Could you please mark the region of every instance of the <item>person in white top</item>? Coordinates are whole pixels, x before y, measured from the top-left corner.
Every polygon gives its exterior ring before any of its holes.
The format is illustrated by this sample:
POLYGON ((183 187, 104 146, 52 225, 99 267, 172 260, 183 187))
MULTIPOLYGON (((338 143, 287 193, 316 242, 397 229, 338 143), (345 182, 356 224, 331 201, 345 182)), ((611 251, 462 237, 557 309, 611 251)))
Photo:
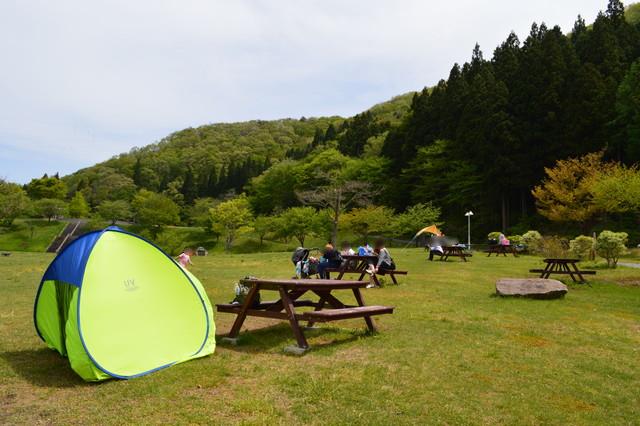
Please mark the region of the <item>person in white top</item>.
POLYGON ((340 254, 344 256, 345 255, 355 255, 356 253, 352 248, 350 243, 348 242, 343 242, 341 248, 341 252, 340 254))

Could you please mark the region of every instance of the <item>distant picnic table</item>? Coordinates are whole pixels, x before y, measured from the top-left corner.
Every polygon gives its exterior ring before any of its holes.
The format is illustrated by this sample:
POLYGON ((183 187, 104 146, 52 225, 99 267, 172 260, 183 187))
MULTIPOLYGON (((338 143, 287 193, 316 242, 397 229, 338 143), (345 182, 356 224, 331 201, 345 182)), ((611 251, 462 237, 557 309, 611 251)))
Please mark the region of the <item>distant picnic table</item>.
POLYGON ((394 307, 374 305, 366 306, 360 290, 366 286, 366 282, 358 281, 319 279, 247 279, 240 281, 245 285, 249 286, 250 290, 243 304, 216 304, 218 312, 232 313, 238 315, 228 335, 229 339, 236 339, 247 316, 263 317, 288 321, 296 339, 298 351, 303 352, 310 348, 300 326, 299 321, 307 321, 310 328, 315 322, 326 322, 354 318, 364 318, 369 331, 374 332, 375 328, 372 316, 393 313, 394 307), (339 290, 351 290, 358 305, 348 305, 339 300, 333 293, 339 290), (280 299, 268 302, 257 303, 258 292, 265 290, 278 291, 280 299), (308 300, 300 300, 301 297, 309 292, 318 296, 319 300, 315 302, 308 300), (313 307, 314 311, 295 312, 297 307, 313 307))
POLYGON ((467 262, 467 257, 471 257, 473 254, 465 252, 465 248, 461 246, 442 246, 443 251, 443 255, 440 257, 440 261, 447 261, 449 257, 459 257, 465 262, 467 262))
POLYGON ((494 245, 489 245, 487 250, 484 252, 488 253, 488 258, 492 254, 496 254, 496 257, 502 254, 502 255, 506 257, 508 253, 512 253, 514 257, 517 257, 516 247, 512 245, 506 245, 496 244, 494 245))
POLYGON ((595 275, 597 271, 584 270, 580 270, 576 264, 581 260, 577 259, 563 258, 547 258, 542 261, 547 264, 544 269, 531 269, 529 273, 539 273, 541 278, 548 279, 552 274, 565 275, 570 275, 574 282, 578 282, 576 275, 579 279, 579 282, 585 283, 586 281, 583 275, 595 275))
MULTIPOLYGON (((349 273, 354 274, 359 274, 358 280, 362 281, 367 274, 367 269, 370 264, 376 265, 378 261, 378 255, 366 255, 362 256, 358 255, 341 255, 344 261, 340 267, 334 268, 328 268, 324 271, 328 273, 338 273, 336 280, 341 280, 345 274, 349 273)), ((395 275, 407 275, 409 271, 393 270, 380 270, 372 276, 374 283, 380 287, 380 284, 377 275, 389 275, 394 283, 394 284, 398 284, 395 275)))

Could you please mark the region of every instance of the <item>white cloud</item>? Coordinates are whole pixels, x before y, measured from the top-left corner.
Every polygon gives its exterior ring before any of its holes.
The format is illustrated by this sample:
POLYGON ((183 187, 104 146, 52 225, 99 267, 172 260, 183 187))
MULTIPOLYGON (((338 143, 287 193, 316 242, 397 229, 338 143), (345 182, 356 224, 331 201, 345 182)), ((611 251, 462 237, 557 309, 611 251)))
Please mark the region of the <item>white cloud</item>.
MULTIPOLYGON (((511 29, 524 39, 533 20, 561 25, 566 32, 579 12, 592 21, 605 0, 538 1, 446 2, 426 1, 197 1, 32 1, 4 0, 0 6, 0 148, 23 152, 26 160, 33 152, 66 163, 63 173, 89 165, 117 153, 155 141, 172 130, 210 122, 336 114, 351 115, 399 93, 431 85, 447 75, 452 63, 466 61, 476 41, 480 42, 487 57, 511 29)), ((0 175, 23 181, 33 175, 40 175, 39 165, 16 168, 0 155, 0 175)))

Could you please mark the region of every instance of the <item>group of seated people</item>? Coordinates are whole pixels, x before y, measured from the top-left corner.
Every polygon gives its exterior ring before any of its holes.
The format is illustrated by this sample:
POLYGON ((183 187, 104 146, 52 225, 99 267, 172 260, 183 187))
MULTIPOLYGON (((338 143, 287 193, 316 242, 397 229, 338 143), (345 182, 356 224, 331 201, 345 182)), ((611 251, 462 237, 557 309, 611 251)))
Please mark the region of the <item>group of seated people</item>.
MULTIPOLYGON (((326 243, 319 262, 317 271, 320 278, 327 279, 329 275, 326 270, 329 269, 339 268, 348 262, 353 261, 344 259, 343 256, 377 256, 377 261, 372 260, 368 260, 368 266, 366 270, 370 277, 379 272, 386 270, 394 270, 396 266, 387 248, 383 239, 376 240, 373 248, 366 242, 355 251, 349 242, 342 243, 342 248, 340 252, 336 250, 332 243, 326 243)), ((366 287, 373 287, 372 282, 366 287)))
POLYGON ((444 257, 444 251, 443 247, 447 247, 456 246, 465 247, 464 244, 459 244, 457 240, 448 237, 441 233, 440 235, 435 235, 428 240, 425 249, 429 249, 429 261, 433 261, 434 256, 444 257))

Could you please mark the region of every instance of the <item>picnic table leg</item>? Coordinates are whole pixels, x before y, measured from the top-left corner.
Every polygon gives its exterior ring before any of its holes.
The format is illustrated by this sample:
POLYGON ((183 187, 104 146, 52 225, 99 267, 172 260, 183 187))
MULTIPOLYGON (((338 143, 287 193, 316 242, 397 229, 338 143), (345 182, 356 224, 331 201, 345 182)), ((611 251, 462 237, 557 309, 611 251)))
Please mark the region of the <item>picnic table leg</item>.
POLYGON ((228 337, 233 338, 232 339, 237 337, 246 318, 248 309, 253 305, 256 296, 258 291, 257 285, 253 285, 250 290, 241 309, 236 318, 233 325, 228 337))
MULTIPOLYGON (((353 288, 353 293, 357 302, 359 306, 365 306, 365 305, 361 292, 359 288, 353 288)), ((373 320, 370 316, 365 316, 364 318, 369 331, 371 332, 375 332, 376 330, 373 320)))
POLYGON ((546 264, 545 267, 541 273, 540 278, 543 279, 548 278, 545 275, 550 266, 550 264, 546 264))
POLYGON ((573 272, 565 262, 563 265, 562 263, 563 268, 562 269, 568 273, 573 281, 576 282, 578 282, 577 281, 573 273, 573 272))
POLYGON ((394 284, 398 285, 398 283, 395 277, 395 275, 393 272, 388 275, 390 275, 392 280, 394 284))
POLYGON ((560 267, 560 265, 556 263, 551 263, 548 269, 547 270, 545 278, 548 279, 549 279, 551 274, 555 271, 558 271, 560 267))
POLYGON ((286 289, 280 286, 279 290, 282 301, 290 323, 292 330, 297 341, 298 347, 305 349, 309 348, 308 344, 300 327, 298 321, 295 316, 295 312, 293 304, 286 289))
MULTIPOLYGON (((307 290, 294 290, 288 293, 288 295, 290 300, 294 302, 307 292, 307 290)), ((282 311, 284 308, 283 302, 284 301, 280 300, 274 303, 270 306, 266 308, 267 311, 271 311, 278 312, 282 311)))
POLYGON ((574 270, 580 279, 580 282, 583 283, 587 283, 586 279, 584 277, 575 263, 572 263, 572 266, 574 270))
MULTIPOLYGON (((323 309, 326 303, 326 299, 324 295, 321 295, 317 305, 314 310, 315 311, 319 311, 323 309)), ((315 323, 313 321, 309 321, 307 325, 308 329, 309 328, 313 327, 315 323)))
POLYGON ((372 276, 372 278, 376 286, 381 287, 381 285, 377 277, 377 273, 374 273, 372 276))
POLYGON ((325 302, 329 304, 332 308, 339 309, 345 308, 345 305, 327 290, 321 291, 323 290, 315 290, 317 291, 312 291, 321 298, 324 298, 325 302))

